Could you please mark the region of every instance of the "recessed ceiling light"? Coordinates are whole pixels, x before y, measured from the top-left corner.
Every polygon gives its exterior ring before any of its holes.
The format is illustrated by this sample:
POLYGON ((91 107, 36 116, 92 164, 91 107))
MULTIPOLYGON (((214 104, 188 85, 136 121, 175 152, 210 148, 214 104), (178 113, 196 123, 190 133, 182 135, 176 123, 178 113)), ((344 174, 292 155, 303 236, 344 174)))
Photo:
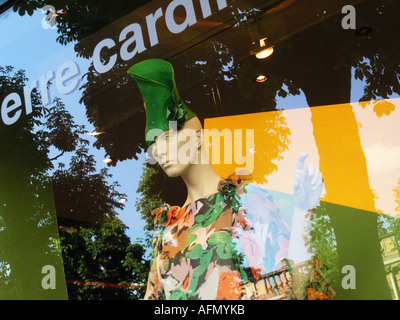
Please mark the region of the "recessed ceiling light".
POLYGON ((254 78, 254 81, 258 83, 262 83, 268 80, 269 78, 269 76, 267 75, 262 74, 258 75, 258 76, 254 78))

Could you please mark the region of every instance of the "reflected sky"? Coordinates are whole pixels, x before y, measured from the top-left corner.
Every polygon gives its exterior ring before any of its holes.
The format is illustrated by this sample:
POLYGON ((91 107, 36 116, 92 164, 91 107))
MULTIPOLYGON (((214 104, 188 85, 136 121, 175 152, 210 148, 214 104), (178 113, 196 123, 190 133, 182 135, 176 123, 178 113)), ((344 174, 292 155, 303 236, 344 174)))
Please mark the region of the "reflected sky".
MULTIPOLYGON (((82 76, 86 73, 89 65, 88 60, 76 57, 73 43, 66 46, 57 43, 56 39, 58 35, 56 29, 43 29, 41 23, 44 15, 39 9, 31 16, 27 15, 21 16, 13 12, 12 8, 0 16, 0 60, 2 66, 10 65, 15 67, 15 71, 19 69, 24 69, 30 81, 36 80, 45 75, 51 70, 57 70, 63 62, 72 60, 79 65, 82 76), (11 37, 9 30, 14 30, 11 37)), ((121 163, 116 167, 110 167, 110 172, 114 177, 109 181, 118 181, 121 185, 120 190, 128 196, 128 200, 125 204, 125 209, 119 214, 119 218, 129 227, 127 234, 133 239, 145 237, 143 230, 144 225, 139 215, 135 213, 135 202, 137 185, 141 175, 142 163, 146 160, 143 153, 138 160, 128 160, 121 163)), ((52 85, 51 90, 51 97, 60 97, 78 125, 85 125, 88 132, 94 131, 93 127, 87 120, 84 106, 79 103, 82 94, 79 89, 68 95, 61 95, 52 85)), ((95 155, 98 170, 105 167, 103 161, 106 152, 90 146, 89 153, 95 155)), ((58 158, 58 162, 68 163, 72 154, 67 154, 58 158)), ((52 148, 49 159, 60 153, 52 148)), ((91 144, 96 140, 92 137, 87 137, 91 144)), ((80 84, 84 84, 84 77, 80 84)))

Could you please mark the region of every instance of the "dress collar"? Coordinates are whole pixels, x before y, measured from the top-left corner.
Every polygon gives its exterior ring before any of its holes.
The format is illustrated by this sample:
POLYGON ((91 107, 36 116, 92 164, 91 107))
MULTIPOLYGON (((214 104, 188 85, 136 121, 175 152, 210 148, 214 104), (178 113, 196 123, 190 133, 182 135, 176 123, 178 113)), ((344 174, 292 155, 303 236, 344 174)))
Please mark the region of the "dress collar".
MULTIPOLYGON (((184 207, 175 206, 171 206, 168 204, 164 204, 152 211, 152 216, 154 216, 154 222, 162 226, 170 226, 174 224, 181 218, 182 218, 186 211, 186 208, 191 204, 195 202, 206 197, 202 197, 192 202, 184 207)), ((240 196, 244 193, 243 188, 245 184, 245 181, 250 180, 252 176, 246 175, 231 175, 225 179, 221 178, 218 184, 217 191, 227 197, 240 196)))

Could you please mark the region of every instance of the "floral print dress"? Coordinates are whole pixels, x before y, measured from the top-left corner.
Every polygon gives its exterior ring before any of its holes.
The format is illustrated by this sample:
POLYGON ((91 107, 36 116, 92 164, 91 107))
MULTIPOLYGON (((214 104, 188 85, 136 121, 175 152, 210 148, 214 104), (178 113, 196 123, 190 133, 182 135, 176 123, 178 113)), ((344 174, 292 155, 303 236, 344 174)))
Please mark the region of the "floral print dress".
POLYGON ((266 190, 252 184, 245 184, 240 181, 226 180, 222 179, 218 186, 218 193, 199 199, 183 207, 165 205, 153 211, 155 222, 161 226, 159 233, 154 239, 153 259, 151 265, 145 299, 184 299, 223 300, 250 299, 250 293, 246 291, 245 284, 251 281, 257 281, 262 275, 279 269, 288 249, 290 233, 290 227, 266 190))

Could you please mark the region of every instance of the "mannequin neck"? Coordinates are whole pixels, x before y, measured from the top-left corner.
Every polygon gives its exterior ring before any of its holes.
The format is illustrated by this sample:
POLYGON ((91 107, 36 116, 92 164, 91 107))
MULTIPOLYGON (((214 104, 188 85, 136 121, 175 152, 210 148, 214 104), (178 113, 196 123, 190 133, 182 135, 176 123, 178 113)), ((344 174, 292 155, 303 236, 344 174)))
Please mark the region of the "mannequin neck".
POLYGON ((181 175, 182 178, 186 186, 188 195, 184 206, 202 197, 216 193, 218 190, 218 184, 221 178, 210 163, 205 164, 195 164, 191 165, 185 173, 181 175))

